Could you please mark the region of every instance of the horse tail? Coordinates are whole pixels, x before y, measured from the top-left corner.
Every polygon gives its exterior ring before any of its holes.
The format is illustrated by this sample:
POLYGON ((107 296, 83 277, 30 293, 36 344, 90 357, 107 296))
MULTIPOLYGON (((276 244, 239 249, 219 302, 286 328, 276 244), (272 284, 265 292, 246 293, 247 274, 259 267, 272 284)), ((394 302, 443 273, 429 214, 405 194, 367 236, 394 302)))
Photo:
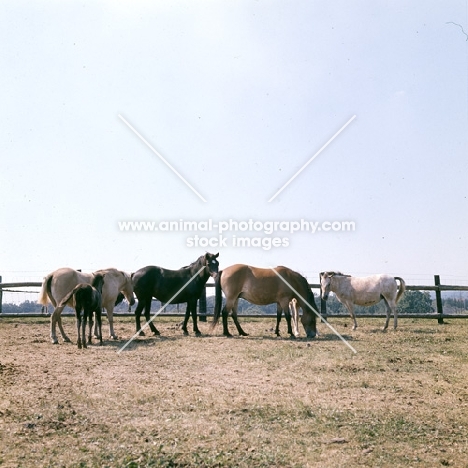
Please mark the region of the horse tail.
POLYGON ((50 284, 52 280, 53 274, 54 273, 52 273, 47 276, 44 279, 39 297, 37 302, 43 306, 47 306, 48 302, 51 301, 51 291, 50 284))
POLYGON ((399 280, 400 281, 400 285, 399 287, 395 302, 396 301, 397 303, 405 291, 406 289, 406 284, 404 280, 400 277, 394 277, 395 280, 399 280))
POLYGON ((69 300, 70 300, 75 293, 79 285, 76 287, 71 291, 64 297, 59 305, 60 306, 65 306, 69 300))
POLYGON ((222 306, 222 298, 221 279, 222 271, 219 271, 218 274, 215 279, 215 305, 214 309, 213 320, 210 327, 212 329, 214 329, 217 324, 219 320, 220 315, 222 306))

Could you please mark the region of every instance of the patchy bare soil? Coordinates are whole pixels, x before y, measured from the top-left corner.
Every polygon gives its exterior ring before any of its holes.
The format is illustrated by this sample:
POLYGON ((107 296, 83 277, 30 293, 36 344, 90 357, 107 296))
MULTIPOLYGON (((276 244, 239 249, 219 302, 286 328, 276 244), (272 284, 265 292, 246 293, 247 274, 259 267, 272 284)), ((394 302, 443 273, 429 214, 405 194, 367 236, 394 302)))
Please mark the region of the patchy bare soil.
MULTIPOLYGON (((360 328, 352 333, 349 319, 331 319, 332 323, 359 352, 355 355, 323 324, 319 325, 321 336, 314 340, 279 338, 273 336, 274 319, 241 320, 250 336, 227 339, 221 336, 221 326, 210 335, 208 324, 201 323, 202 337, 184 337, 173 319, 156 319, 162 337, 141 337, 121 353, 116 353, 133 334, 133 320, 116 317, 116 330, 121 339, 81 350, 71 343, 50 344, 48 319, 0 318, 0 467, 278 467, 432 467, 443 466, 468 467, 468 322, 456 319, 439 326, 436 321, 400 319, 400 330, 382 334, 379 319, 359 319, 360 328)), ((73 318, 64 318, 64 326, 72 339, 76 340, 73 318)))

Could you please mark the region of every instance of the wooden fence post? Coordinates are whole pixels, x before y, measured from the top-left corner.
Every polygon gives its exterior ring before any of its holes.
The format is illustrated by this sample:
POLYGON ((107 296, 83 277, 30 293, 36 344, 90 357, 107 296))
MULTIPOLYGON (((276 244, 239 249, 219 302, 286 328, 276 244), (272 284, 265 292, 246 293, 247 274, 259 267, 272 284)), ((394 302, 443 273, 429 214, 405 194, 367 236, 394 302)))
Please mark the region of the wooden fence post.
POLYGON ((321 320, 321 322, 325 322, 323 321, 326 320, 327 315, 326 302, 322 297, 322 290, 320 286, 321 284, 321 273, 319 276, 320 298, 320 313, 324 320, 321 320))
MULTIPOLYGON (((437 313, 439 314, 438 321, 439 324, 443 324, 443 310, 440 287, 439 289, 438 287, 435 292, 436 294, 436 299, 437 313)), ((436 286, 440 286, 440 276, 438 275, 434 275, 434 282, 436 286)))
MULTIPOLYGON (((0 315, 2 312, 2 306, 3 294, 3 290, 4 289, 0 288, 0 315)), ((2 283, 2 276, 0 276, 0 283, 2 283)))
POLYGON ((206 286, 202 289, 202 293, 199 300, 199 319, 202 323, 207 321, 206 313, 207 309, 206 294, 206 286))
POLYGON ((326 306, 326 302, 321 296, 320 298, 321 304, 320 313, 324 320, 326 320, 327 313, 326 306))

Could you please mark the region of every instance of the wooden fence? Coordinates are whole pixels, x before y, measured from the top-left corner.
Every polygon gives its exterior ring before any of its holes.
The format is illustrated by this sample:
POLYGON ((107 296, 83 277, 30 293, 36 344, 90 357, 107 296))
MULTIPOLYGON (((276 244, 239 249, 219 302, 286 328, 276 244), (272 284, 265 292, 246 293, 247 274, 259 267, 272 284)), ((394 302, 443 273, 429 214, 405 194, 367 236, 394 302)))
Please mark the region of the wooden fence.
MULTIPOLYGON (((468 286, 446 285, 440 284, 440 279, 439 275, 434 275, 434 285, 406 285, 406 290, 431 291, 435 291, 436 301, 436 312, 431 314, 423 313, 399 314, 400 318, 420 318, 437 319, 439 323, 443 323, 443 318, 468 318, 468 314, 444 314, 441 293, 448 291, 468 291, 468 286)), ((12 314, 2 313, 3 290, 8 290, 11 292, 19 292, 17 288, 34 287, 41 287, 43 283, 37 282, 19 282, 3 283, 0 275, 0 318, 5 317, 41 317, 45 314, 30 314, 16 313, 12 314)), ((200 320, 203 321, 210 315, 207 311, 206 293, 207 289, 214 287, 214 283, 207 283, 199 302, 199 312, 200 320)), ((341 317, 345 314, 327 314, 326 309, 325 302, 321 300, 321 314, 327 317, 341 317)), ((371 314, 359 313, 359 317, 379 318, 386 317, 381 314, 371 314)), ((256 314, 258 315, 243 314, 243 317, 253 317, 270 316, 266 314, 256 314)), ((320 290, 320 284, 310 284, 310 288, 320 290)), ((164 313, 165 316, 178 316, 184 314, 178 313, 164 313)), ((119 316, 133 316, 133 313, 118 313, 119 316)))

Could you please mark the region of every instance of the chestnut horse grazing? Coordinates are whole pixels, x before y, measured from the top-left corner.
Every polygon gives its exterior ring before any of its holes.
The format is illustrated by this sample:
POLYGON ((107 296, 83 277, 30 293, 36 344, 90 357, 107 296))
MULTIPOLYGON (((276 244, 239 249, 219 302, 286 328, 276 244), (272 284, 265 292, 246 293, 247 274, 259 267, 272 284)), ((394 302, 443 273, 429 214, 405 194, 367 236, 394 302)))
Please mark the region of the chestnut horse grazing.
POLYGON ((391 314, 393 313, 394 317, 394 329, 397 329, 397 314, 396 305, 403 294, 406 288, 404 280, 399 277, 395 277, 387 275, 376 275, 365 277, 355 277, 337 272, 329 271, 320 273, 321 293, 323 299, 327 301, 330 291, 334 292, 338 300, 346 306, 354 322, 353 330, 357 329, 357 323, 354 311, 354 305, 365 306, 372 306, 384 299, 387 309, 387 316, 383 331, 385 331, 388 327, 391 314), (396 280, 400 281, 400 286, 398 287, 396 280))
POLYGON ((197 336, 201 335, 197 322, 197 302, 201 295, 206 283, 210 276, 217 277, 219 264, 217 260, 219 253, 213 254, 207 252, 191 264, 178 270, 170 270, 155 266, 144 267, 132 274, 134 290, 138 300, 138 304, 135 310, 136 332, 141 336, 145 335, 141 328, 140 318, 143 308, 145 312, 145 319, 154 335, 160 334, 150 318, 151 303, 153 297, 162 302, 174 304, 188 303, 182 328, 184 335, 188 335, 187 325, 190 315, 192 316, 193 330, 197 336))
POLYGON ((287 267, 279 266, 273 269, 269 268, 258 268, 243 264, 235 264, 220 271, 215 281, 215 287, 216 291, 214 317, 211 327, 215 327, 219 319, 222 303, 222 291, 227 299, 222 311, 223 323, 223 335, 231 336, 228 327, 228 316, 230 312, 239 335, 247 336, 238 321, 237 315, 238 299, 242 298, 256 305, 278 304, 277 323, 276 332, 279 336, 279 322, 281 318, 281 312, 284 312, 288 323, 288 332, 293 335, 291 328, 291 315, 289 309, 289 304, 292 299, 296 299, 297 303, 303 310, 303 314, 301 320, 308 338, 316 337, 316 308, 314 296, 305 277, 287 267))
POLYGON ((112 338, 117 339, 113 327, 113 310, 120 292, 124 295, 131 306, 135 303, 131 278, 127 273, 111 268, 97 271, 89 274, 74 270, 70 268, 61 268, 51 273, 44 278, 42 288, 38 302, 45 306, 50 301, 55 308, 51 316, 51 337, 52 343, 57 344, 56 325, 58 324, 60 331, 65 342, 71 341, 65 333, 62 325, 61 316, 62 311, 66 305, 73 306, 73 302, 72 298, 63 304, 63 300, 79 283, 92 284, 95 274, 100 274, 104 275, 104 282, 102 290, 102 305, 106 310, 109 323, 109 333, 112 338))
POLYGON ((93 313, 95 314, 96 320, 97 337, 99 338, 100 344, 102 347, 102 325, 101 321, 102 303, 102 289, 104 281, 104 275, 100 274, 96 274, 91 285, 83 283, 78 284, 62 301, 60 305, 63 306, 72 299, 74 303, 77 330, 78 334, 77 345, 80 350, 82 347, 87 348, 87 343, 91 345, 91 340, 93 321, 93 313), (89 326, 88 341, 86 341, 86 326, 88 320, 89 326))

